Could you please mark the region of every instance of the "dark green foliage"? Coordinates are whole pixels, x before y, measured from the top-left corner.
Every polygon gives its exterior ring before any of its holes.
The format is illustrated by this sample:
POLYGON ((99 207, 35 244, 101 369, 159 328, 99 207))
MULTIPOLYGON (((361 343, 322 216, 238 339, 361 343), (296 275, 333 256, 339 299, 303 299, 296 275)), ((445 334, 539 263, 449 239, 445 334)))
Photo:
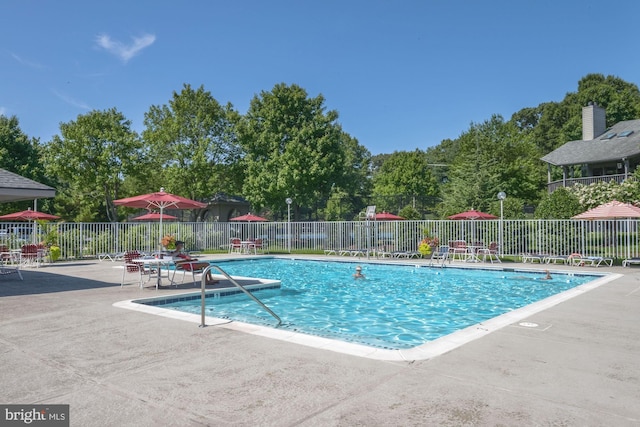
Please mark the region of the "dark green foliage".
POLYGON ((550 194, 548 194, 543 197, 535 212, 535 219, 568 219, 580 213, 584 210, 581 205, 577 197, 564 188, 560 188, 550 194))

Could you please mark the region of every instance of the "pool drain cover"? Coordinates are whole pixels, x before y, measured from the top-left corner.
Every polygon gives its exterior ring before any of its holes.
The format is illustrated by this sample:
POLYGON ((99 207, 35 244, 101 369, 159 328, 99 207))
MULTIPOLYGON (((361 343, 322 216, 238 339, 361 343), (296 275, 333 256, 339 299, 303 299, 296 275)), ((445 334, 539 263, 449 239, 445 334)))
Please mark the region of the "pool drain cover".
POLYGON ((523 322, 519 323, 520 326, 530 328, 535 328, 539 326, 538 324, 531 322, 523 322))

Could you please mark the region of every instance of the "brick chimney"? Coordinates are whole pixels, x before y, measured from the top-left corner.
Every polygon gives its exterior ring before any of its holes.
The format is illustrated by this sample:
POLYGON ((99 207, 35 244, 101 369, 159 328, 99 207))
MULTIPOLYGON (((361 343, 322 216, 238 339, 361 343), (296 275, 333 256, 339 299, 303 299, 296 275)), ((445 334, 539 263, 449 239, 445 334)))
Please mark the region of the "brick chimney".
POLYGON ((589 102, 587 106, 582 108, 582 140, 593 140, 604 133, 606 129, 606 118, 605 109, 599 106, 594 102, 589 102))

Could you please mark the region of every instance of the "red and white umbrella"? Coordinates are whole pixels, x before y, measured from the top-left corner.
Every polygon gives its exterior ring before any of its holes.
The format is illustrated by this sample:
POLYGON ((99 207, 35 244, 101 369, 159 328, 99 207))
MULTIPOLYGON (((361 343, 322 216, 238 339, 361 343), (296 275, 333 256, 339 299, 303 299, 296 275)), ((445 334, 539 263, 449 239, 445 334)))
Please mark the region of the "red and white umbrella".
POLYGON ((162 238, 163 209, 178 209, 182 210, 193 209, 199 209, 207 207, 207 204, 165 192, 163 187, 159 192, 150 193, 132 197, 114 200, 115 205, 151 210, 155 209, 159 209, 159 224, 160 238, 162 238))
POLYGON ((632 218, 640 218, 640 208, 630 203, 625 203, 614 200, 613 201, 603 204, 572 217, 573 219, 584 220, 613 219, 627 219, 626 223, 627 233, 627 258, 631 258, 631 231, 630 222, 632 218))
POLYGON ((594 220, 599 219, 609 219, 632 218, 640 218, 640 208, 630 203, 625 203, 614 200, 613 201, 603 204, 572 217, 574 219, 594 220))

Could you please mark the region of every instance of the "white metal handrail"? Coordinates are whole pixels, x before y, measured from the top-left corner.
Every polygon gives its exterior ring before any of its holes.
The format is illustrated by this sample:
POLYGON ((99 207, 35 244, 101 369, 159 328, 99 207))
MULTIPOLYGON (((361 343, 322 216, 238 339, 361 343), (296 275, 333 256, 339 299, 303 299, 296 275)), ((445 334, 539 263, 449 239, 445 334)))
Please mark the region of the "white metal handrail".
POLYGON ((211 265, 203 269, 201 283, 201 322, 200 327, 206 327, 205 319, 206 291, 207 274, 211 269, 215 268, 233 284, 257 303, 276 319, 278 322, 277 327, 281 325, 282 321, 278 315, 277 315, 256 297, 236 281, 222 269, 216 265, 211 265))

